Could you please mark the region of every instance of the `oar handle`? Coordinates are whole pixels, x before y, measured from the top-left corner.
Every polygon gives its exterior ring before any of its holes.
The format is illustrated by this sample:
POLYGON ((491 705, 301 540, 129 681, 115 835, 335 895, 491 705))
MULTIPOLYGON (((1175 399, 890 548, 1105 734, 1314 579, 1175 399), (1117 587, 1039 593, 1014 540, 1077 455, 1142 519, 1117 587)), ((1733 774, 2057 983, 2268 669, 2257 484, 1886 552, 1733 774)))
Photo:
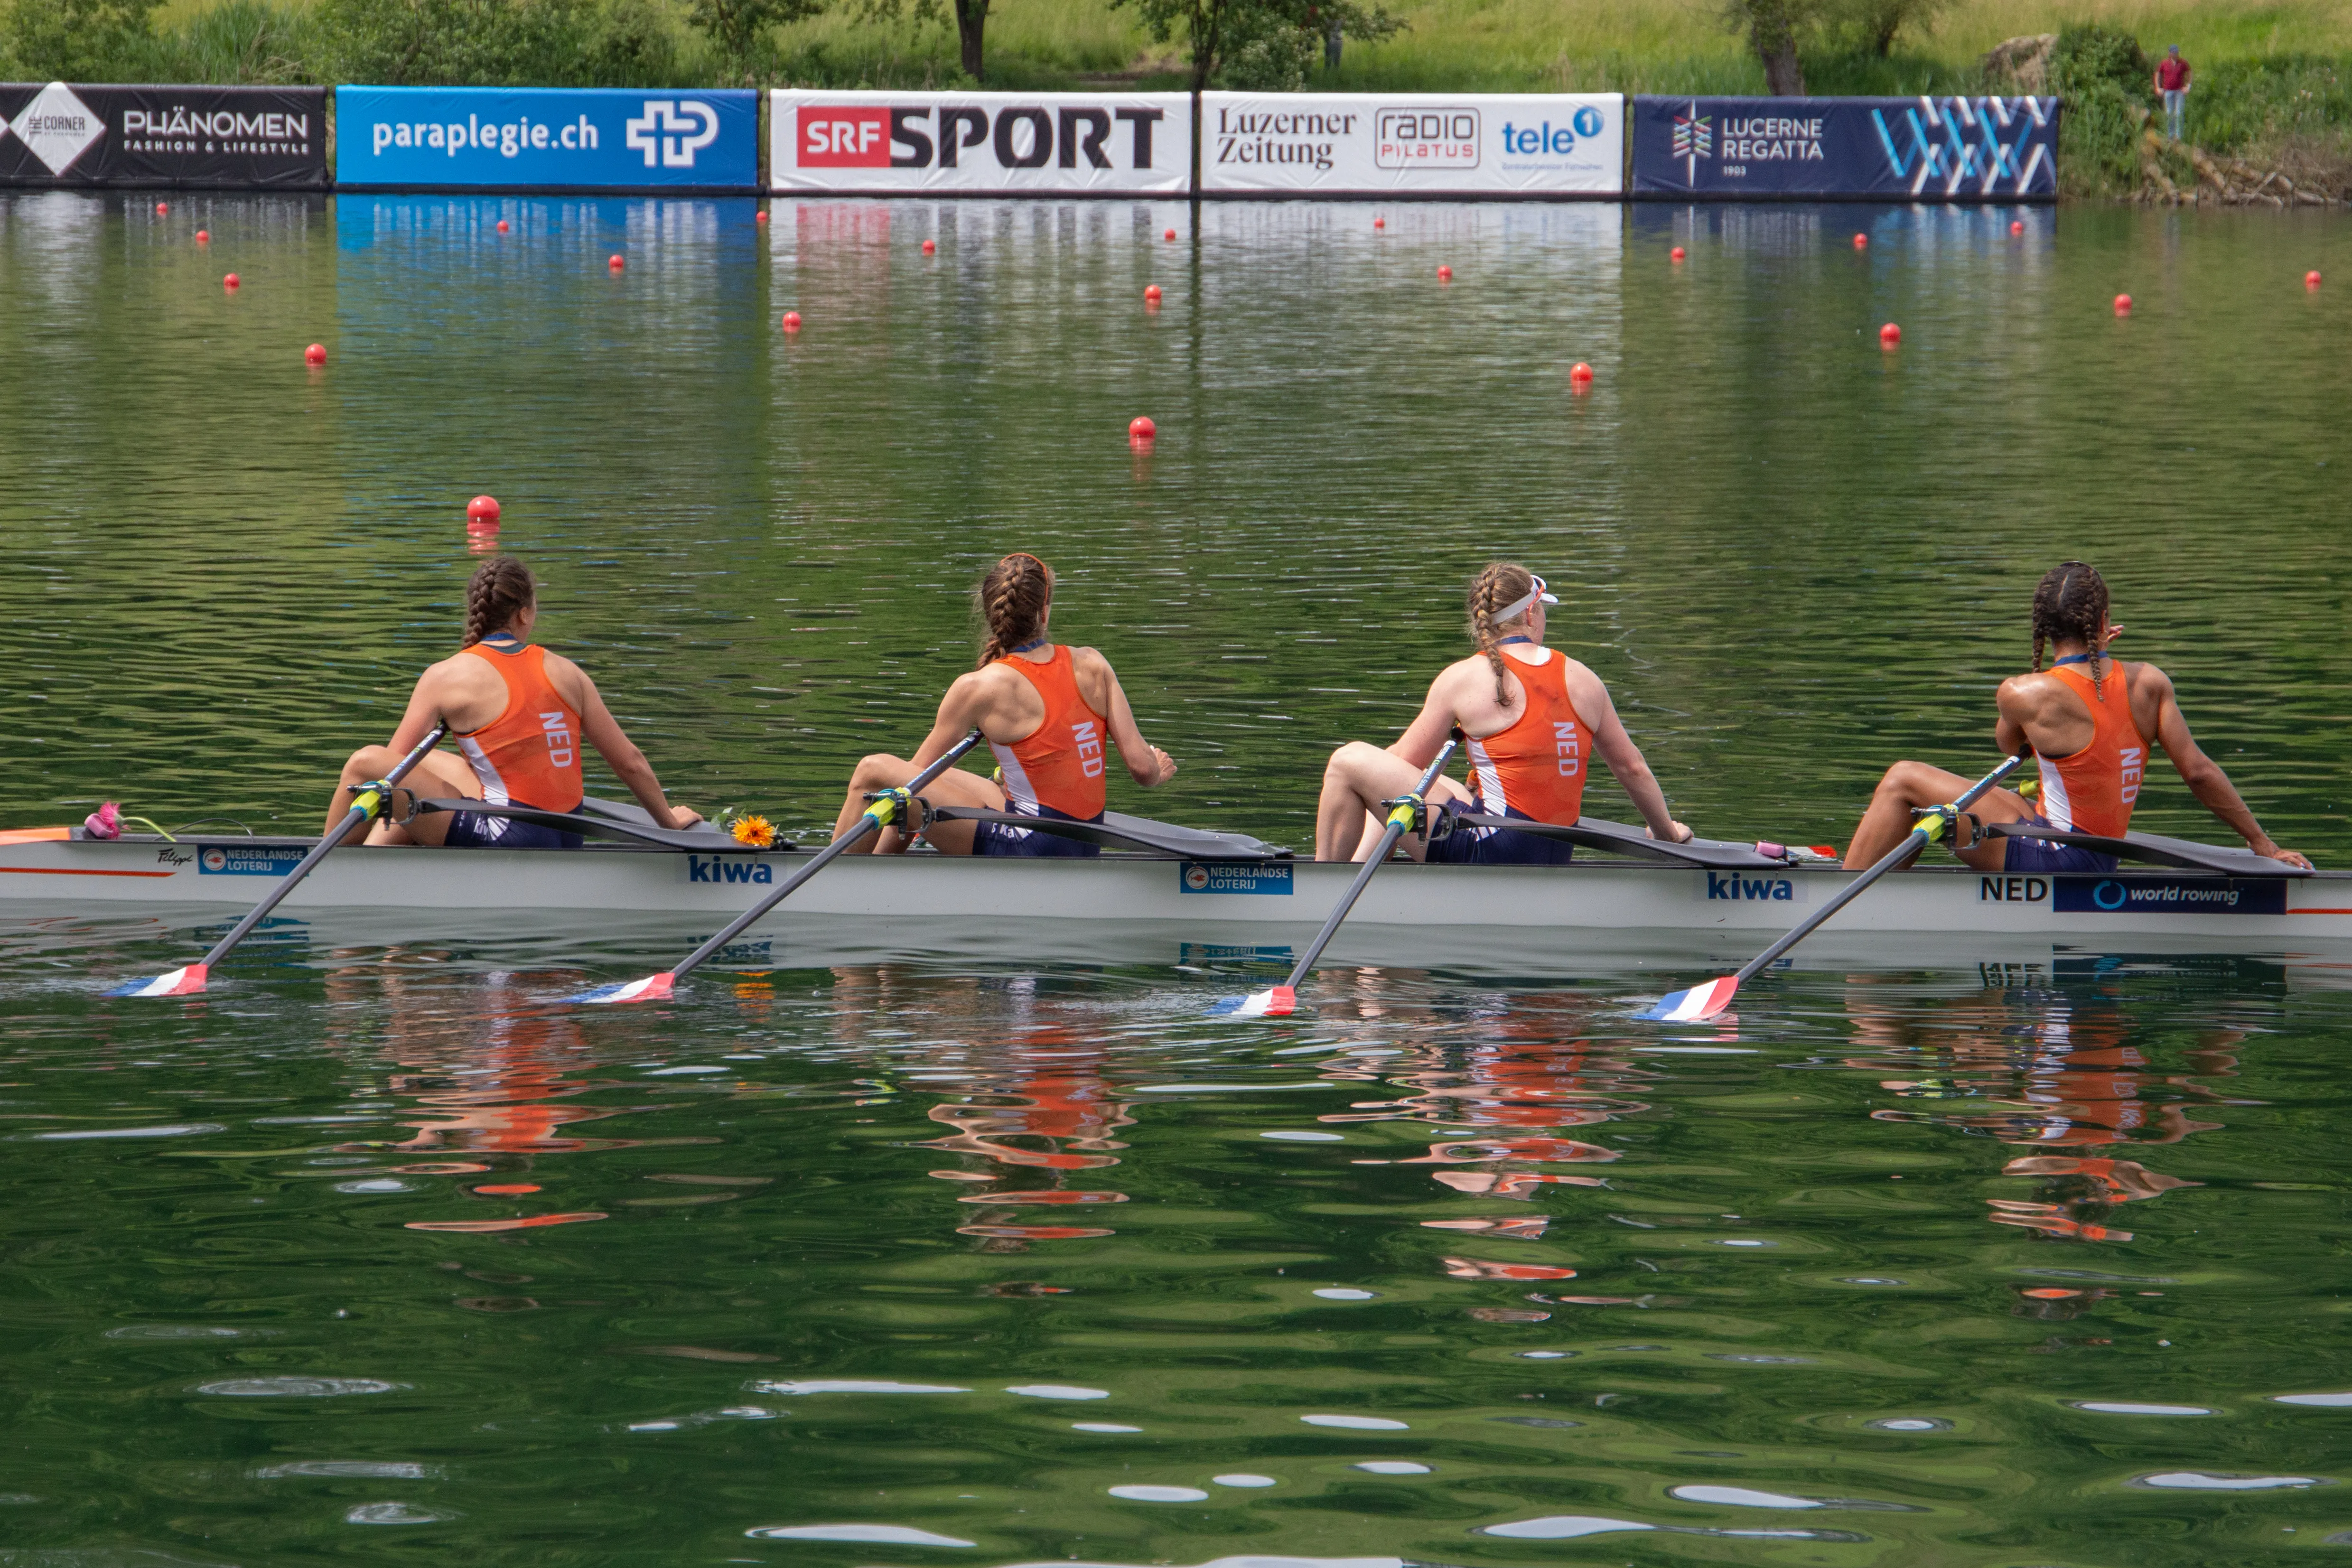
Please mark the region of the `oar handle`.
POLYGON ((373 818, 384 804, 391 788, 407 775, 446 736, 448 727, 446 719, 431 728, 416 746, 381 779, 359 786, 348 813, 258 904, 241 920, 200 960, 201 966, 208 970, 247 936, 309 873, 356 827, 373 818))
POLYGON ((866 837, 896 821, 912 797, 956 763, 983 738, 976 727, 903 786, 881 792, 855 825, 815 854, 813 858, 748 910, 732 921, 667 973, 675 983, 703 964, 824 868, 866 837))
POLYGON ((1400 798, 1391 809, 1383 832, 1347 891, 1283 984, 1295 990, 1323 952, 1373 875, 1387 859, 1400 838, 1412 825, 1430 789, 1436 784, 1464 736, 1458 728, 1442 747, 1410 795, 1400 798))
MULTIPOLYGON (((1885 875, 1942 835, 1946 821, 1939 811, 1916 826, 1902 841, 1861 875, 1851 881, 1818 910, 1773 943, 1734 974, 1735 986, 1746 984, 1885 875)), ((1997 785, 2025 762, 2030 753, 2022 748, 1951 802, 1947 809, 1957 815, 1997 785)))

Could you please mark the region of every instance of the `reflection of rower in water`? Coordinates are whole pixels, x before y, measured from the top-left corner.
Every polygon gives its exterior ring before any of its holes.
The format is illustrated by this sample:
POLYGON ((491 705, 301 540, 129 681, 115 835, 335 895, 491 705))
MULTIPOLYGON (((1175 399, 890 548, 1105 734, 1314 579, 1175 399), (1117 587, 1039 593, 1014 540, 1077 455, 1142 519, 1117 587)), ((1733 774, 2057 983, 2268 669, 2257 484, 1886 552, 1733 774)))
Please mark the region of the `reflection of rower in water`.
MULTIPOLYGON (((330 831, 349 808, 352 791, 363 781, 382 777, 442 719, 463 752, 463 762, 436 751, 420 761, 403 787, 421 796, 478 799, 493 805, 522 805, 551 812, 576 812, 584 799, 579 758, 581 742, 594 747, 659 826, 681 830, 701 820, 698 812, 667 804, 652 768, 608 710, 593 680, 573 662, 526 641, 537 616, 536 584, 527 567, 510 556, 484 562, 468 584, 466 636, 459 653, 429 667, 418 679, 389 745, 361 748, 346 763, 325 820, 330 831)), ((367 833, 367 843, 515 847, 577 847, 582 836, 499 816, 459 811, 419 815, 404 824, 380 818, 367 833)))
MULTIPOLYGON (((2146 773, 2148 736, 2163 748, 2190 791, 2260 855, 2308 869, 2306 857, 2280 847, 2265 834, 2221 768, 2202 753, 2191 735, 2168 676, 2153 665, 2116 660, 2105 651, 2122 627, 2109 624, 2107 587, 2092 566, 2070 561, 2050 570, 2037 585, 2032 606, 2034 670, 2003 681, 1997 693, 1996 744, 2007 754, 2029 745, 2039 757, 2042 812, 2011 791, 1990 790, 1966 814, 1955 854, 1986 871, 2107 873, 2116 868, 2116 858, 2075 846, 2029 838, 1995 838, 1974 843, 1977 823, 2016 822, 2118 838, 2125 835, 2146 773), (2053 669, 2041 670, 2045 640, 2056 654, 2053 669)), ((1844 857, 1847 868, 1870 866, 1913 831, 1912 809, 1954 800, 1971 782, 1923 763, 1897 762, 1884 776, 1844 857)))
MULTIPOLYGON (((1430 790, 1429 805, 1448 813, 1517 817, 1566 827, 1579 821, 1590 758, 1597 752, 1643 815, 1653 837, 1686 842, 1692 830, 1674 820, 1646 761, 1622 728, 1602 680, 1582 664, 1543 645, 1547 605, 1558 603, 1542 580, 1517 564, 1494 563, 1475 577, 1467 597, 1477 653, 1450 665, 1431 683, 1423 709, 1398 740, 1387 748, 1349 742, 1331 754, 1317 811, 1316 859, 1348 860, 1363 850, 1381 802, 1411 793, 1453 729, 1465 731, 1472 788, 1441 779, 1430 790)), ((1433 845, 1418 835, 1402 840, 1414 859, 1472 864, 1558 864, 1569 861, 1572 846, 1561 841, 1497 827, 1459 827, 1433 845)))
MULTIPOLYGON (((939 707, 933 728, 911 760, 877 752, 860 761, 835 828, 837 838, 866 810, 866 794, 905 784, 975 726, 982 731, 1003 773, 1003 786, 966 771, 949 769, 927 786, 923 795, 934 805, 977 807, 1066 821, 1099 822, 1106 807, 1104 742, 1115 743, 1135 783, 1148 789, 1173 778, 1178 766, 1165 752, 1145 742, 1111 665, 1094 648, 1053 645, 1047 632, 1055 578, 1040 559, 1023 552, 1003 557, 983 578, 977 595, 987 630, 978 667, 953 682, 939 707)), ((1006 824, 944 821, 932 824, 924 836, 945 853, 1041 858, 1098 856, 1097 845, 1006 824)), ((892 827, 858 844, 851 852, 902 852, 910 841, 892 827)))

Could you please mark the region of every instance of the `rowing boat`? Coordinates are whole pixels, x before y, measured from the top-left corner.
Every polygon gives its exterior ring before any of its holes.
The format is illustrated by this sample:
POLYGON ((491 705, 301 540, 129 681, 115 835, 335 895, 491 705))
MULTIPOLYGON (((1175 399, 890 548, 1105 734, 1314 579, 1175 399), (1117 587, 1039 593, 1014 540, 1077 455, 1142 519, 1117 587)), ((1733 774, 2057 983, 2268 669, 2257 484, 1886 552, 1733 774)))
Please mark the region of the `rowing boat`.
MULTIPOLYGON (((902 951, 915 945, 913 930, 1017 932, 1020 950, 1042 959, 1100 950, 1103 933, 1120 929, 1223 949, 1296 942, 1324 919, 1357 868, 1283 858, 1261 846, 1256 859, 1111 850, 1088 859, 970 858, 929 853, 844 858, 754 931, 828 935, 816 946, 837 952, 853 927, 902 951)), ((1422 963, 1451 962, 1475 951, 1573 962, 1580 953, 1643 953, 1664 963, 1738 950, 1776 935, 1843 886, 1852 874, 1830 865, 1789 865, 1717 846, 1724 867, 1598 854, 1559 867, 1395 864, 1366 891, 1349 923, 1359 945, 1336 950, 1342 960, 1394 952, 1422 963)), ((2245 875, 2158 865, 2099 875, 1989 875, 1961 867, 1921 867, 1887 876, 1869 900, 1831 920, 1816 963, 1871 957, 1917 963, 1920 937, 1962 939, 1968 958, 1982 952, 2196 952, 2352 959, 2352 872, 2245 875)), ((424 935, 452 921, 503 931, 711 929, 809 859, 808 849, 742 850, 714 832, 673 844, 594 843, 571 850, 358 847, 336 850, 279 908, 284 917, 366 929, 377 942, 424 935)), ((31 837, 0 834, 0 910, 13 926, 72 911, 197 925, 245 906, 299 862, 310 840, 264 837, 31 837)))

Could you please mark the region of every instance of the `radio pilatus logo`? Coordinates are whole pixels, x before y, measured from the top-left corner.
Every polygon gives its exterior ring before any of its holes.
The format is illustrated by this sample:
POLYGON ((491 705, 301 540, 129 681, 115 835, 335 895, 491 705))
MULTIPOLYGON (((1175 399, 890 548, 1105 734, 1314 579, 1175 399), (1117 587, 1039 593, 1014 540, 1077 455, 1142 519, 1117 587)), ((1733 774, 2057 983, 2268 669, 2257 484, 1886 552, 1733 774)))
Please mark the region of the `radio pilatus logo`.
POLYGON ((1675 115, 1672 128, 1672 155, 1686 163, 1686 180, 1696 183, 1696 162, 1713 156, 1714 132, 1711 116, 1700 114, 1694 100, 1685 111, 1675 115))
POLYGON ((718 139, 719 118, 709 104, 695 100, 645 100, 642 116, 625 121, 626 148, 643 152, 645 166, 666 168, 694 168, 696 153, 718 139))

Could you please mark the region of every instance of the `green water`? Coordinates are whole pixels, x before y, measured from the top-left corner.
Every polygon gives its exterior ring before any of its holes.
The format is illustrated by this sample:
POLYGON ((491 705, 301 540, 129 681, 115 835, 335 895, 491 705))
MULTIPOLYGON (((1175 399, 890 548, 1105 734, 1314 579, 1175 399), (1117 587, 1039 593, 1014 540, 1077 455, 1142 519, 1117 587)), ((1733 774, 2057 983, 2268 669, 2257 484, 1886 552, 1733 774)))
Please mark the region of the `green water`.
MULTIPOLYGON (((433 942, 389 920, 376 945, 330 947, 289 923, 194 1004, 103 1001, 99 982, 187 961, 194 931, 0 920, 1 1564, 1206 1563, 1220 1558, 1978 1565, 2282 1563, 2352 1554, 2342 1070, 2352 995, 2329 965, 2135 959, 1792 973, 1743 1002, 1738 1024, 1673 1035, 1625 1022, 1636 980, 1580 966, 1510 980, 1402 970, 1327 973, 1305 1023, 1205 1024, 1197 1004, 1266 973, 1159 952, 1114 967, 897 963, 719 975, 664 1011, 583 1014, 549 999, 625 968, 607 950, 433 942)), ((0 198, 0 826, 74 820, 105 796, 159 819, 307 825, 342 752, 387 731, 415 670, 454 643, 476 492, 505 503, 501 542, 542 573, 545 640, 583 659, 679 798, 820 824, 858 752, 910 747, 972 645, 965 594, 996 553, 1034 548, 1063 573, 1056 632, 1105 648, 1179 781, 1113 805, 1304 844, 1324 749, 1394 730, 1459 636, 1460 586, 1486 558, 1524 558, 1563 592, 1553 637, 1601 670, 1682 817, 1721 837, 1841 838, 1885 759, 1990 765, 1989 690, 2030 657, 2023 603, 2044 565, 2080 553, 2107 572, 2129 651, 2171 670, 2196 730, 2282 843, 2352 862, 2345 757, 2352 226, 2343 216, 1859 208, 1209 207, 814 205, 534 201, 126 199, 0 198)), ((2136 822, 2210 838, 2220 830, 2160 772, 2136 822)))

